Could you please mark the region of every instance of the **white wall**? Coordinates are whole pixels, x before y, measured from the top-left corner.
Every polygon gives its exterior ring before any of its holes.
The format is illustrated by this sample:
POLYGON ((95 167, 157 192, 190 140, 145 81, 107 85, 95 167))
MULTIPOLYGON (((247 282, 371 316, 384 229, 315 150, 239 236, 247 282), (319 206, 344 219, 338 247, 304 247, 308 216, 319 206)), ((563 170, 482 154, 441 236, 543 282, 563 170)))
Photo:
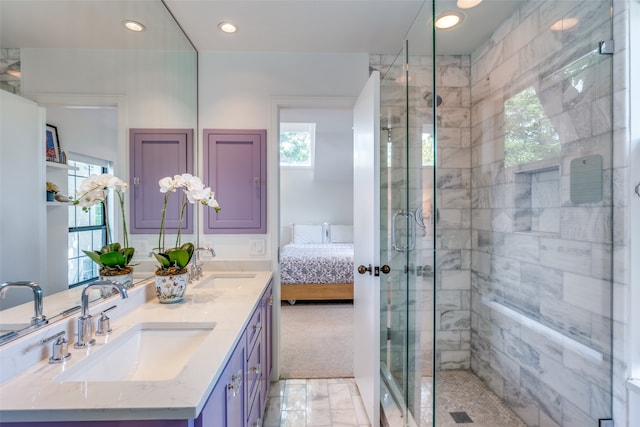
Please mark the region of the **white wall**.
POLYGON ((281 245, 291 242, 290 227, 291 223, 306 224, 320 224, 326 222, 333 224, 353 224, 353 108, 330 109, 326 108, 287 108, 280 111, 280 122, 305 123, 316 123, 315 162, 313 169, 280 167, 280 193, 281 245))
MULTIPOLYGON (((34 103, 0 89, 0 262, 0 283, 8 281, 33 281, 41 285, 46 294, 45 284, 47 263, 46 254, 46 219, 44 131, 44 110, 34 103)), ((33 299, 33 293, 27 289, 11 289, 6 291, 5 298, 0 299, 0 308, 10 306, 33 299)))
POLYGON ((196 85, 194 80, 196 63, 195 52, 177 52, 118 50, 48 49, 21 49, 22 81, 23 96, 30 97, 35 94, 62 94, 121 95, 127 98, 127 127, 163 128, 195 127, 196 85))
MULTIPOLYGON (((200 135, 203 128, 250 129, 267 129, 268 173, 268 218, 267 235, 208 235, 203 237, 204 241, 214 247, 219 259, 273 258, 269 249, 263 255, 252 255, 249 249, 252 238, 265 239, 265 247, 270 248, 277 237, 274 230, 278 230, 278 205, 277 122, 278 111, 272 111, 272 101, 277 98, 299 99, 325 97, 357 97, 368 78, 368 54, 305 54, 271 53, 227 53, 199 52, 199 103, 199 117, 200 135)), ((202 161, 198 157, 198 168, 202 161)))
MULTIPOLYGON (((64 112, 54 107, 47 114, 49 122, 56 122, 59 127, 61 144, 63 150, 114 161, 114 174, 125 181, 129 181, 129 158, 128 129, 133 128, 180 128, 197 129, 197 85, 195 80, 197 60, 195 52, 178 52, 119 50, 46 49, 21 49, 21 55, 23 95, 49 107, 56 106, 86 106, 115 107, 117 118, 117 143, 115 147, 103 135, 92 138, 85 138, 91 131, 90 127, 96 123, 110 133, 111 112, 102 116, 95 112, 64 112)), ((135 262, 148 261, 151 269, 153 261, 147 257, 148 250, 156 246, 157 235, 132 235, 129 240, 136 249, 135 262)), ((115 225, 120 234, 119 218, 115 225)))
POLYGON ((56 106, 47 107, 47 123, 57 127, 61 147, 66 152, 76 153, 112 162, 118 162, 118 120, 116 108, 68 108, 56 106))

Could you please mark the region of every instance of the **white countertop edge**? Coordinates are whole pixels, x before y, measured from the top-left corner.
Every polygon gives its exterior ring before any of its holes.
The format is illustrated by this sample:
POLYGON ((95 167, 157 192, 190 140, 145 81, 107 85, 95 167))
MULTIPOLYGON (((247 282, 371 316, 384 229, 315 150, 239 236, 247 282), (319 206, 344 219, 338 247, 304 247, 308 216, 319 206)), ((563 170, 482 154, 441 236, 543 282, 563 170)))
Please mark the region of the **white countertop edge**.
MULTIPOLYGON (((217 336, 225 348, 217 352, 209 359, 207 354, 194 355, 194 358, 207 359, 206 375, 194 367, 186 369, 174 380, 138 382, 132 381, 91 383, 91 394, 102 397, 103 407, 91 407, 81 404, 94 402, 90 399, 85 402, 67 400, 82 388, 78 383, 50 383, 51 391, 58 396, 66 394, 59 391, 67 389, 67 394, 58 401, 54 399, 44 400, 40 406, 32 400, 39 394, 34 391, 32 396, 21 396, 9 403, 5 393, 10 394, 15 381, 20 382, 24 374, 20 374, 4 383, 0 395, 0 422, 77 421, 84 420, 98 421, 158 419, 194 419, 199 415, 230 356, 250 319, 250 315, 260 302, 260 297, 272 277, 271 271, 256 271, 256 277, 248 287, 239 296, 225 291, 197 288, 205 279, 192 284, 190 299, 188 290, 182 307, 171 307, 150 300, 122 318, 112 320, 112 326, 124 327, 146 319, 144 311, 181 309, 184 315, 189 304, 196 304, 198 299, 215 298, 216 291, 221 300, 217 304, 242 307, 237 319, 209 319, 216 322, 217 336), (132 392, 135 397, 129 400, 109 399, 112 395, 118 394, 119 389, 132 392), (136 399, 142 394, 155 395, 143 404, 144 398, 136 399), (75 403, 76 407, 65 407, 75 403), (225 301, 230 296, 232 300, 225 301)), ((37 364, 41 370, 55 371, 55 366, 44 363, 37 364)), ((14 392, 24 392, 24 383, 21 391, 19 386, 14 392)), ((154 286, 150 281, 146 286, 154 286)), ((217 308, 215 304, 208 307, 217 308)))

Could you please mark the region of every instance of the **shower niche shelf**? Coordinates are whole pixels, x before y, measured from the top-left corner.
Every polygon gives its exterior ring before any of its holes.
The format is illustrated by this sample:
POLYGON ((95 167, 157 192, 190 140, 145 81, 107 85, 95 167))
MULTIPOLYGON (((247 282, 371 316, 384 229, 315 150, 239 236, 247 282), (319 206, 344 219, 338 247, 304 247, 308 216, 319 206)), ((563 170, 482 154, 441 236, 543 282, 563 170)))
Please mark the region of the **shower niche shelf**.
POLYGON ((515 181, 514 199, 515 204, 514 221, 514 232, 529 232, 550 235, 558 235, 560 230, 561 184, 559 164, 540 168, 516 172, 514 177, 515 181))

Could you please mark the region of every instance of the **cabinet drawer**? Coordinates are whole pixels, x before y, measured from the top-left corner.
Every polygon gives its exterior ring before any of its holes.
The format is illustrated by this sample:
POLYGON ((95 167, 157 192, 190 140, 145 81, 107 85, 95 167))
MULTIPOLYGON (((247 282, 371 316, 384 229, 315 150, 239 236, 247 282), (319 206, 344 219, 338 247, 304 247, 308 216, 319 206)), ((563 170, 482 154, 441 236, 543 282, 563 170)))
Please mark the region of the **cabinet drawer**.
POLYGON ((262 418, 263 398, 261 394, 262 393, 258 393, 252 403, 250 403, 251 407, 247 421, 247 427, 262 427, 262 418))
POLYGON ((249 353, 253 348, 255 343, 259 338, 262 332, 263 326, 263 319, 262 310, 260 310, 260 306, 258 306, 251 318, 247 326, 246 333, 246 347, 249 353))
POLYGON ((246 383, 248 404, 249 408, 256 394, 263 384, 262 380, 264 367, 263 358, 263 349, 261 340, 259 340, 253 348, 247 361, 245 377, 246 377, 246 383))

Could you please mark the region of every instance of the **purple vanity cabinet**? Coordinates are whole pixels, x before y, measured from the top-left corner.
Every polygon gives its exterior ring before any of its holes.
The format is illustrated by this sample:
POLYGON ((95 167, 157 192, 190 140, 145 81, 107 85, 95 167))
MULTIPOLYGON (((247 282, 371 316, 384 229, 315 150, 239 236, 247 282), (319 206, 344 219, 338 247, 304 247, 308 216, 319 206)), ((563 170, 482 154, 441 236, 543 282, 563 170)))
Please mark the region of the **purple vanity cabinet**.
POLYGON ((215 193, 215 197, 223 209, 217 213, 212 208, 204 211, 204 234, 266 234, 266 130, 246 130, 204 129, 204 162, 204 181, 215 193))
MULTIPOLYGON (((156 234, 160 227, 163 200, 164 194, 160 193, 158 182, 162 177, 185 173, 193 173, 193 129, 130 129, 130 196, 131 200, 130 227, 130 232, 134 234, 156 234)), ((166 213, 165 228, 170 231, 178 228, 180 198, 177 194, 169 199, 166 213)), ((193 223, 192 208, 188 206, 183 219, 183 233, 188 234, 193 233, 193 223)))
POLYGON ((272 334, 273 336, 272 327, 272 321, 273 317, 272 313, 273 309, 273 293, 272 284, 270 283, 264 292, 262 299, 262 306, 264 322, 264 331, 263 335, 264 345, 263 344, 264 355, 263 359, 265 364, 264 369, 262 388, 265 398, 268 394, 270 384, 270 380, 272 368, 272 334))
POLYGON ((225 368, 208 399, 202 411, 194 423, 194 427, 242 427, 244 424, 246 383, 245 376, 245 338, 243 334, 240 338, 236 347, 225 368))

